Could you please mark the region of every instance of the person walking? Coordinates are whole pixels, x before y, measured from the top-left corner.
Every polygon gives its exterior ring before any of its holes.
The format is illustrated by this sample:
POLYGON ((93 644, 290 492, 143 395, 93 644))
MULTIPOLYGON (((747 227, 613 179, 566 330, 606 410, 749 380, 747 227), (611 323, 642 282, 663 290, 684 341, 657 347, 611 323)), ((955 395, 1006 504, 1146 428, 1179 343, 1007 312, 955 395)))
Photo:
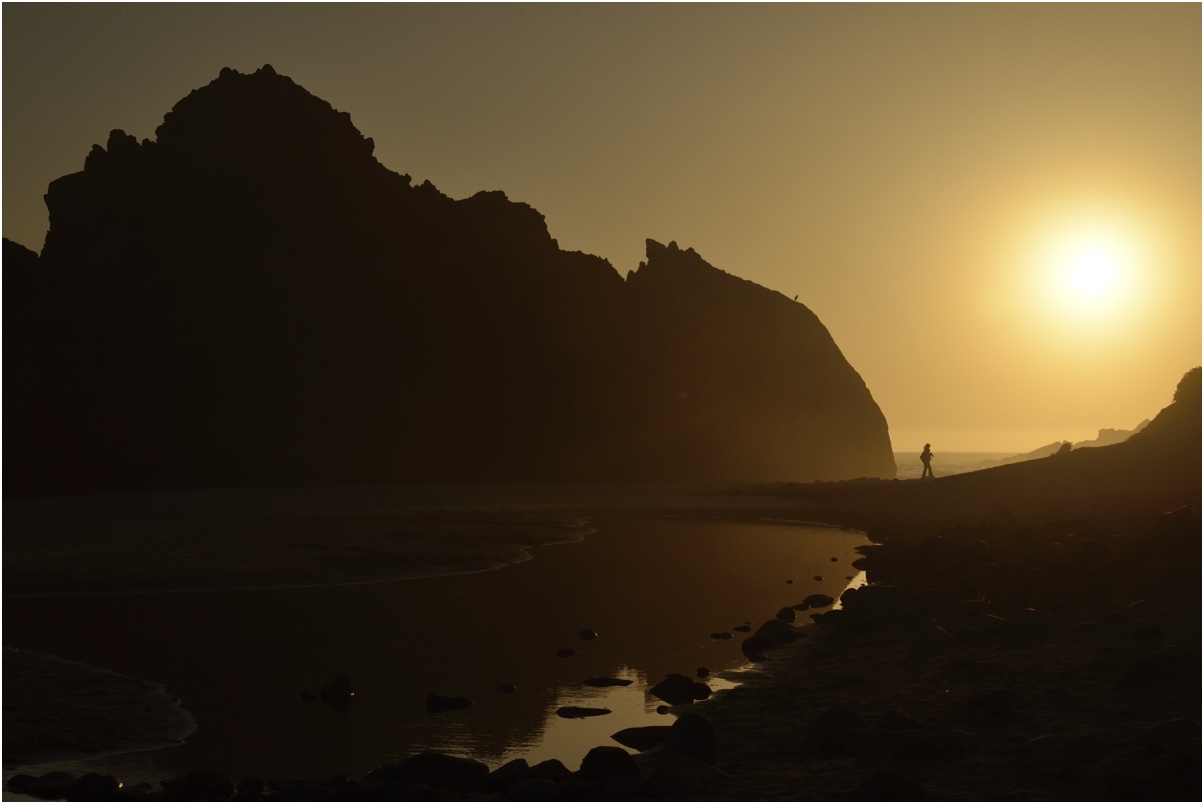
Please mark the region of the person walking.
POLYGON ((920 479, 929 478, 934 478, 935 476, 932 471, 931 466, 933 455, 930 449, 931 444, 925 444, 924 449, 920 456, 920 459, 923 465, 923 471, 920 479))

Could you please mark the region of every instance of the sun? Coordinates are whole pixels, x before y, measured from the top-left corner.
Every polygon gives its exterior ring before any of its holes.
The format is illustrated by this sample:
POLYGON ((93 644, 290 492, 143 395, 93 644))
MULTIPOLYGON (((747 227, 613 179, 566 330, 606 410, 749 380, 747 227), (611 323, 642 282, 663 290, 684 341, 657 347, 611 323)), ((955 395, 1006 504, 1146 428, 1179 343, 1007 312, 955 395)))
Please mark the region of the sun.
POLYGON ((1069 300, 1091 305, 1096 305, 1107 302, 1118 289, 1121 259, 1117 251, 1102 244, 1086 244, 1068 255, 1061 271, 1060 281, 1069 300))
POLYGON ((1043 268, 1046 302, 1063 314, 1079 317, 1106 317, 1122 307, 1131 284, 1132 260, 1126 243, 1117 234, 1097 231, 1080 231, 1066 234, 1052 244, 1043 268))

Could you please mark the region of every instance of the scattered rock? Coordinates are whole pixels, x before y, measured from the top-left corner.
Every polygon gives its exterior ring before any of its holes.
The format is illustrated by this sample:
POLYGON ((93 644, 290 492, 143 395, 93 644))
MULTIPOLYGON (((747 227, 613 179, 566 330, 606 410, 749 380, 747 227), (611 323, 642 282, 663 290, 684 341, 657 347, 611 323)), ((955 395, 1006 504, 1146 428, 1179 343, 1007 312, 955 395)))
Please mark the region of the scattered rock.
POLYGON ((831 596, 820 593, 814 593, 804 598, 803 603, 809 608, 821 608, 830 606, 836 601, 831 596))
POLYGON ((737 632, 742 632, 746 633, 752 630, 751 626, 747 625, 739 625, 732 628, 731 630, 737 632))
POLYGON ((710 672, 708 668, 704 667, 698 667, 696 670, 696 677, 701 678, 705 678, 709 676, 710 672))
POLYGON ((511 683, 506 683, 494 688, 497 692, 508 695, 516 692, 517 688, 515 684, 511 683))
POLYGON ((605 708, 584 707, 576 706, 566 706, 557 709, 557 715, 562 718, 571 719, 601 716, 603 715, 610 714, 612 710, 605 708))
POLYGON ((466 708, 474 703, 471 699, 461 696, 446 696, 431 692, 426 696, 426 708, 428 712, 435 713, 466 708))
POLYGON ((733 635, 729 632, 717 632, 710 635, 712 639, 717 640, 730 640, 733 635))
POLYGON ((566 648, 561 648, 557 650, 557 655, 561 658, 567 658, 572 656, 576 653, 574 650, 566 648))
POLYGON ((595 687, 603 687, 628 686, 632 684, 632 680, 609 677, 594 677, 584 680, 582 683, 588 686, 595 687))
POLYGON ((646 751, 664 743, 668 740, 673 726, 643 726, 624 729, 610 736, 611 738, 620 744, 639 751, 646 751))
POLYGON ((585 628, 587 629, 582 629, 579 633, 579 637, 583 640, 589 641, 594 639, 598 636, 597 632, 591 629, 585 628))
POLYGON ((301 700, 303 704, 308 705, 317 699, 317 697, 307 689, 304 689, 301 694, 301 700))

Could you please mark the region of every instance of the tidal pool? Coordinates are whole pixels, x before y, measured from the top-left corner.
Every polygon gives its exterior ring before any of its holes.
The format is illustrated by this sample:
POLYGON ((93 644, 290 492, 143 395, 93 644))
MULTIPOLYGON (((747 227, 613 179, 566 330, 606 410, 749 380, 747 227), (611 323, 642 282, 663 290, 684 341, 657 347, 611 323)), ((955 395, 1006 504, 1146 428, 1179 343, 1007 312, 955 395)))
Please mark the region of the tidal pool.
POLYGON ((713 689, 733 687, 732 674, 747 666, 734 626, 757 625, 816 591, 837 597, 848 584, 863 534, 812 525, 714 520, 601 518, 584 541, 533 548, 532 560, 487 572, 368 584, 280 589, 5 599, 4 643, 162 683, 197 720, 197 730, 180 746, 53 765, 54 769, 111 773, 129 782, 158 781, 195 768, 214 770, 233 778, 320 778, 342 772, 353 776, 425 749, 478 758, 493 768, 520 755, 533 762, 556 757, 574 770, 586 752, 625 727, 672 723, 646 691, 670 672, 693 676, 705 666, 713 689), (356 692, 345 714, 301 695, 346 672, 356 692), (469 708, 432 714, 425 707, 427 692, 471 698, 469 708), (571 705, 612 709, 608 716, 562 719, 556 710, 571 705), (597 675, 631 679, 631 686, 599 689, 581 683, 597 675), (597 631, 596 639, 581 639, 582 629, 597 631), (496 691, 513 683, 513 694, 496 691), (733 639, 711 638, 726 631, 733 639))

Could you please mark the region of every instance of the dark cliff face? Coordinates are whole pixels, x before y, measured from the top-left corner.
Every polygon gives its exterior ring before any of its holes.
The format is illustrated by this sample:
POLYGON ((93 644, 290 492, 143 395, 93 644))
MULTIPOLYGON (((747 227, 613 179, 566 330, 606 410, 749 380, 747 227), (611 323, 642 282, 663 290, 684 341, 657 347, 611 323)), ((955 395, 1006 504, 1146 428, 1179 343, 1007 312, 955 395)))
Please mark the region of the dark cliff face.
POLYGON ((176 104, 151 142, 115 131, 87 157, 84 171, 53 181, 46 196, 52 224, 41 257, 5 248, 6 313, 5 343, 6 494, 300 483, 550 480, 800 480, 895 473, 884 417, 816 317, 800 304, 712 268, 691 252, 649 242, 649 261, 625 282, 604 259, 559 249, 536 210, 490 191, 457 201, 381 166, 347 116, 267 67, 247 76, 231 70, 176 104))

